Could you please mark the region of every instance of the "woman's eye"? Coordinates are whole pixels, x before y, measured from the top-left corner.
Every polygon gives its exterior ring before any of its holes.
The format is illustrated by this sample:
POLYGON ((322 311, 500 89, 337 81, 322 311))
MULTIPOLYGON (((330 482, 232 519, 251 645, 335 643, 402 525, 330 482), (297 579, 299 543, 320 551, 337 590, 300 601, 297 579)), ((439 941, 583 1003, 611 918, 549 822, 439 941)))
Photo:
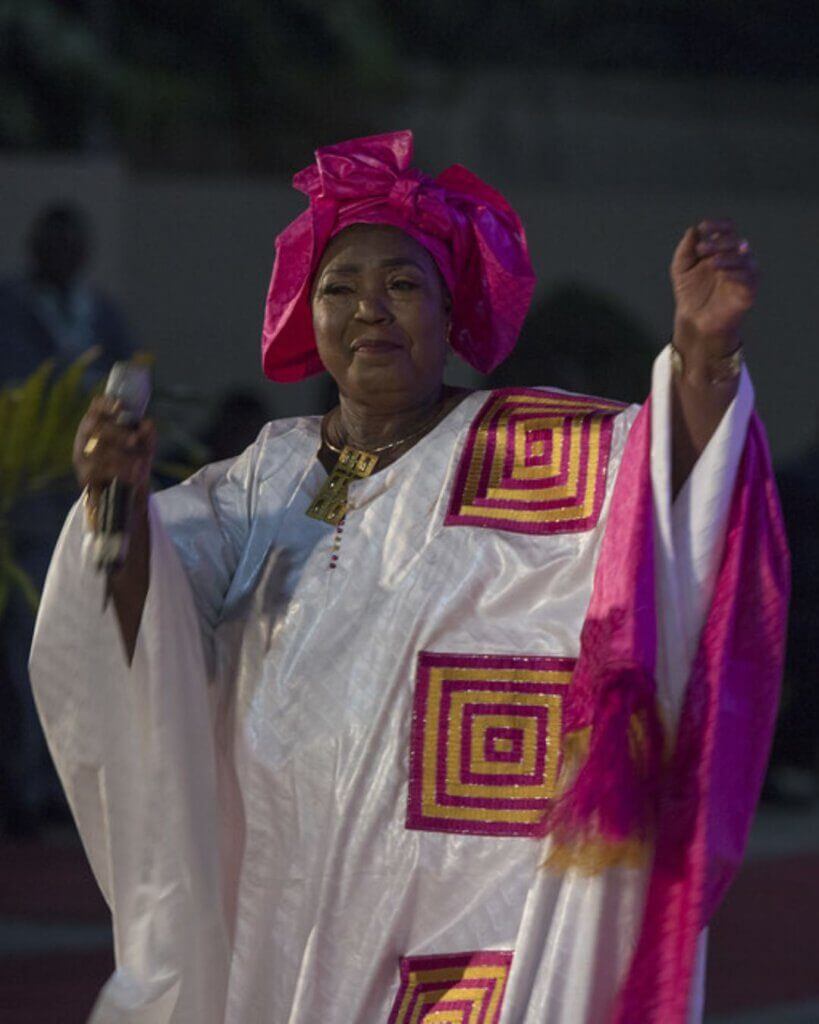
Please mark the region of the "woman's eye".
POLYGON ((395 279, 389 283, 390 288, 402 291, 414 290, 420 286, 414 281, 410 279, 395 279))
POLYGON ((323 293, 327 295, 335 295, 348 294, 352 292, 352 289, 350 285, 341 283, 327 283, 323 289, 323 293))

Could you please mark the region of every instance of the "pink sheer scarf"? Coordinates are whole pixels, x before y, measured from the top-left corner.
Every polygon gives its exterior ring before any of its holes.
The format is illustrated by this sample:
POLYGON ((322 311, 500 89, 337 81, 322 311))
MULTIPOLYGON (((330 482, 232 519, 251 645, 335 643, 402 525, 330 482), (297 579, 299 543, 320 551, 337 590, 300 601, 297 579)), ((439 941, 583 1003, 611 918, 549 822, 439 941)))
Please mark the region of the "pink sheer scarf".
POLYGON ((657 709, 654 675, 656 652, 656 614, 650 462, 650 406, 647 402, 632 427, 615 486, 611 511, 596 571, 567 718, 567 732, 588 736, 587 752, 576 777, 544 822, 565 862, 584 864, 584 850, 607 848, 615 853, 608 862, 626 861, 635 844, 654 851, 643 922, 634 956, 611 1017, 613 1024, 682 1024, 686 1019, 698 938, 740 865, 765 770, 776 713, 783 660, 789 581, 788 549, 763 429, 755 415, 751 419, 731 503, 723 554, 712 600, 689 678, 676 741, 669 754, 657 709))

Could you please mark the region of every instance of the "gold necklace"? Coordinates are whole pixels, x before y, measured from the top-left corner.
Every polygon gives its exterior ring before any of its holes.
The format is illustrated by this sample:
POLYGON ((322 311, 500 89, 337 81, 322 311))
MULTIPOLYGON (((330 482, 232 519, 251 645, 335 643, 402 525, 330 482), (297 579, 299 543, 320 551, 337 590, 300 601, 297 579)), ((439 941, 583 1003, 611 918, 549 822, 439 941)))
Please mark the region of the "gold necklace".
MULTIPOLYGON (((396 440, 377 447, 367 447, 366 452, 373 455, 377 455, 415 439, 432 426, 441 413, 441 408, 437 408, 432 417, 427 420, 415 431, 396 440)), ((331 451, 337 454, 341 454, 343 450, 352 447, 346 444, 343 448, 338 447, 331 443, 326 435, 324 421, 321 423, 321 441, 331 451)), ((365 449, 355 449, 353 450, 365 451, 365 449)))
POLYGON ((443 406, 417 430, 399 439, 368 450, 359 449, 346 445, 342 448, 333 445, 326 436, 324 418, 320 428, 322 444, 340 456, 330 474, 316 497, 305 512, 310 517, 336 526, 342 521, 348 508, 348 491, 351 481, 368 477, 375 470, 380 454, 416 439, 432 426, 442 413, 443 406))

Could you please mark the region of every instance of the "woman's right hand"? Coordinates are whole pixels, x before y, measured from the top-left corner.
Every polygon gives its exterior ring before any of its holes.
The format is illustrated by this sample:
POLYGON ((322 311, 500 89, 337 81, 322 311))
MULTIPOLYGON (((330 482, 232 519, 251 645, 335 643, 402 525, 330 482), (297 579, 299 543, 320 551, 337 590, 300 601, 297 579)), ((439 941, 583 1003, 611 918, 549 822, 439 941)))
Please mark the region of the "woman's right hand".
POLYGON ((106 396, 100 396, 93 399, 77 430, 73 451, 73 463, 77 479, 82 488, 86 488, 92 514, 101 493, 115 478, 131 487, 137 507, 147 502, 152 465, 156 447, 156 431, 152 421, 144 418, 134 429, 117 423, 120 406, 116 399, 106 396))
POLYGON ((156 432, 152 421, 145 419, 132 429, 116 422, 120 407, 115 399, 104 396, 93 399, 88 411, 81 421, 74 441, 73 462, 78 482, 86 491, 86 511, 93 528, 99 498, 102 492, 115 478, 131 487, 134 499, 130 541, 125 563, 108 578, 108 587, 116 610, 128 664, 132 660, 149 584, 150 531, 147 513, 147 507, 151 470, 156 444, 156 432))

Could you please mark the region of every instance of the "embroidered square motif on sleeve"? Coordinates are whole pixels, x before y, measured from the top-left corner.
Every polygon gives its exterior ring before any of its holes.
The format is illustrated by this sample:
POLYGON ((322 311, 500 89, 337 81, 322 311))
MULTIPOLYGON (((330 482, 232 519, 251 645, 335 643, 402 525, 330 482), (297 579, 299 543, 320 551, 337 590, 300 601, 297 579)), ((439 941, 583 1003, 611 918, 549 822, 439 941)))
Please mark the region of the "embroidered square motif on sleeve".
POLYGON ((400 984, 387 1024, 498 1024, 504 992, 513 954, 506 950, 402 958, 400 962, 400 984))
POLYGON ((479 526, 524 533, 545 534, 583 531, 593 528, 598 521, 604 498, 614 416, 625 408, 624 404, 603 399, 528 388, 507 388, 493 392, 472 423, 458 467, 445 521, 445 526, 479 526))
POLYGON ((411 732, 407 829, 502 836, 534 836, 547 803, 554 795, 559 766, 562 731, 562 706, 575 664, 574 658, 466 655, 422 652, 419 656, 411 732))

